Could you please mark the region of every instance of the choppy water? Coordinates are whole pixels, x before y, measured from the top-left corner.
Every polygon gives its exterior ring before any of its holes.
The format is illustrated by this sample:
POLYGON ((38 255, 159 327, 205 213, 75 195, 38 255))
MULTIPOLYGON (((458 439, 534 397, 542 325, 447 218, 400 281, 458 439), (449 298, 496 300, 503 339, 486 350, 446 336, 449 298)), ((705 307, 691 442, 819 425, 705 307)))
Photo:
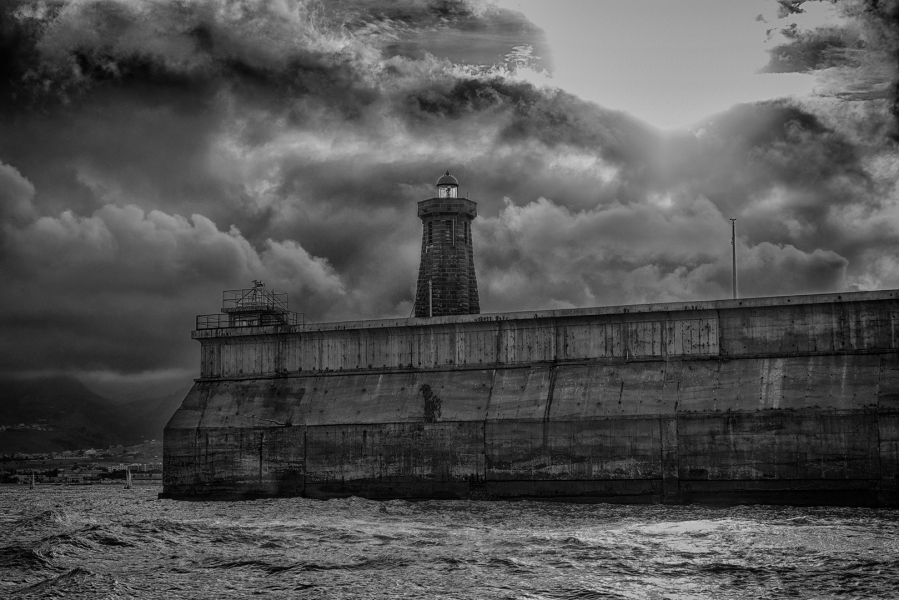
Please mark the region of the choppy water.
POLYGON ((387 598, 899 598, 899 510, 819 508, 577 505, 529 502, 395 501, 282 499, 239 502, 180 502, 156 499, 157 487, 49 487, 1 486, 0 491, 0 596, 15 598, 222 598, 230 597, 387 598))

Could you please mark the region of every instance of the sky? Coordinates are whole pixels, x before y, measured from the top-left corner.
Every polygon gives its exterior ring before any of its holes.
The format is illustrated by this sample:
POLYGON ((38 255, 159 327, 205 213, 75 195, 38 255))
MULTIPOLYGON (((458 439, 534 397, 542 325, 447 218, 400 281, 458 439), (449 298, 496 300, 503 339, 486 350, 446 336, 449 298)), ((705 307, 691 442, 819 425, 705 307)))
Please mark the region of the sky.
POLYGON ((219 311, 222 290, 249 287, 254 278, 289 294, 291 308, 318 322, 408 316, 411 312, 422 234, 414 203, 433 195, 436 178, 449 169, 479 208, 472 230, 482 311, 491 312, 724 298, 731 294, 730 218, 737 218, 740 295, 752 296, 899 288, 899 156, 898 108, 899 0, 776 1, 618 0, 589 1, 313 0, 81 0, 66 2, 6 1, 0 9, 0 376, 72 375, 106 396, 140 395, 180 386, 198 374, 199 346, 189 336, 196 315, 219 311))
MULTIPOLYGON (((769 59, 769 51, 781 36, 776 33, 788 24, 777 19, 779 4, 770 0, 742 0, 734 3, 717 0, 679 0, 666 2, 657 0, 569 0, 559 4, 542 0, 501 0, 497 5, 522 12, 545 32, 546 40, 545 58, 552 63, 549 69, 532 70, 529 80, 539 85, 548 83, 608 108, 624 110, 650 124, 665 129, 685 127, 737 104, 812 93, 816 77, 808 72, 759 73, 769 59)), ((788 20, 806 29, 836 25, 844 21, 834 5, 828 2, 810 2, 788 20)))

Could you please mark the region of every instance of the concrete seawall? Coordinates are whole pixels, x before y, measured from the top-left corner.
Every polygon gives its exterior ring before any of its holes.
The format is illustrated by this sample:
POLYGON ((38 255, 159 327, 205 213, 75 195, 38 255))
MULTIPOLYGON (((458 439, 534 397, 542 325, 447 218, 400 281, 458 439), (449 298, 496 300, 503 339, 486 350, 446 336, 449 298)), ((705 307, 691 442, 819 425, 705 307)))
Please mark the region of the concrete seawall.
POLYGON ((899 505, 899 291, 856 293, 326 324, 301 327, 231 328, 193 332, 201 344, 202 375, 165 429, 164 494, 171 497, 256 495, 359 496, 378 498, 466 497, 495 498, 543 497, 578 501, 669 502, 710 501, 869 505, 899 505))

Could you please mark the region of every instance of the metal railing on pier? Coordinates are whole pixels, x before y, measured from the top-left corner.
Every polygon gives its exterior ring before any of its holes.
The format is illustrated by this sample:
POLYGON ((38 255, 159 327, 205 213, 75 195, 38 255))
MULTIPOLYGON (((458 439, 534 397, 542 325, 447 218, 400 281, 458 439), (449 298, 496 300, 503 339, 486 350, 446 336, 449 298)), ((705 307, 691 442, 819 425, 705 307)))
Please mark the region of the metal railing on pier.
POLYGON ((262 283, 253 281, 258 284, 252 288, 235 290, 227 290, 223 292, 223 303, 222 308, 223 312, 240 312, 256 310, 271 311, 288 311, 288 295, 284 293, 274 292, 267 290, 262 283))
POLYGON ((197 315, 196 320, 196 330, 203 330, 225 328, 280 326, 304 326, 313 322, 307 318, 304 313, 284 312, 276 313, 248 314, 220 314, 197 315))

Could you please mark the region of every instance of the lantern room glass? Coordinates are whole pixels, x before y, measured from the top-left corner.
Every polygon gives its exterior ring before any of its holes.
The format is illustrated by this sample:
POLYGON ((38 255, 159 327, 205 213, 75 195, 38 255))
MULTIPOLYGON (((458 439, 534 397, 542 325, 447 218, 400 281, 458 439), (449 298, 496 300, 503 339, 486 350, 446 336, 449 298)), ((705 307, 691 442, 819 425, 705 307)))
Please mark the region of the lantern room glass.
POLYGON ((457 186, 447 185, 438 186, 438 197, 443 198, 457 198, 457 186))

